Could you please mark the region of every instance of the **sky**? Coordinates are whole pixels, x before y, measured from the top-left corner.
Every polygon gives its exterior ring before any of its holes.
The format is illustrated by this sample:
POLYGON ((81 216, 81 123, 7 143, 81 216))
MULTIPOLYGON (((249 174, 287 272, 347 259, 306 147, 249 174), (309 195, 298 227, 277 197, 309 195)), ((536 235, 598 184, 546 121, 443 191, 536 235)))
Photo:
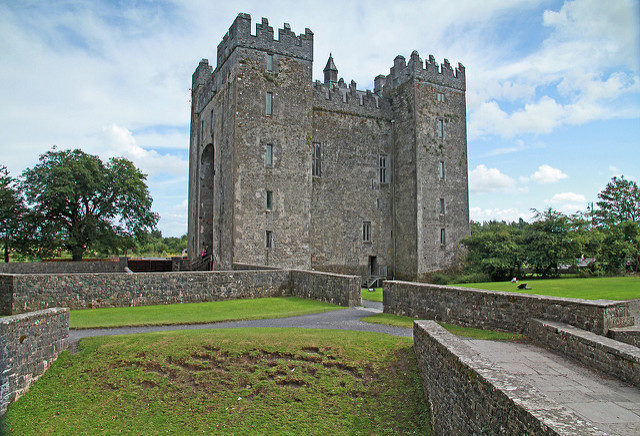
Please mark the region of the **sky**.
POLYGON ((640 0, 587 0, 565 1, 542 0, 324 1, 90 1, 0 1, 0 165, 5 165, 15 178, 38 162, 38 156, 56 145, 59 149, 78 148, 105 159, 121 155, 131 160, 147 174, 155 211, 161 215, 158 227, 166 237, 186 234, 191 75, 202 57, 214 64, 217 45, 239 12, 250 13, 254 23, 266 17, 273 28, 281 28, 286 21, 297 35, 309 28, 314 32, 314 79, 322 79, 322 70, 331 51, 340 75, 347 83, 355 79, 359 89, 372 89, 374 76, 388 73, 396 55, 408 56, 416 49, 424 60, 432 53, 438 62, 462 63, 466 68, 470 216, 476 221, 531 219, 533 209, 553 208, 569 214, 586 208, 614 175, 640 181, 640 0))

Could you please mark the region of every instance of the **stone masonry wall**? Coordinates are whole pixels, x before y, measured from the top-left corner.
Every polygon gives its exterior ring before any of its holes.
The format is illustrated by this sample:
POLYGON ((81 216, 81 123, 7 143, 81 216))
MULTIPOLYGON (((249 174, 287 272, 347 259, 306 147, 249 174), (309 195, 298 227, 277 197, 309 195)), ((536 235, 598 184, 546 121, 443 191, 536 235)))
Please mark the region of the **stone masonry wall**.
POLYGON ((53 308, 31 313, 0 318, 0 415, 4 414, 9 404, 21 396, 37 378, 41 376, 55 360, 61 352, 67 348, 69 332, 68 328, 69 312, 67 308, 53 308))
POLYGON ((339 305, 353 307, 361 304, 360 283, 360 277, 334 274, 321 272, 293 270, 291 272, 291 281, 292 295, 302 298, 317 300, 339 305))
POLYGON ((109 260, 88 260, 80 262, 74 261, 34 262, 20 262, 0 263, 0 274, 53 274, 76 273, 102 273, 123 272, 128 263, 127 258, 121 258, 109 260))
POLYGON ((434 321, 415 321, 414 326, 414 346, 421 373, 424 391, 430 404, 434 434, 473 434, 582 435, 602 433, 568 410, 549 400, 530 386, 513 376, 502 372, 480 356, 460 339, 452 335, 434 321))
POLYGON ((227 300, 231 299, 281 296, 289 293, 289 271, 259 271, 191 272, 116 274, 15 275, 12 314, 21 313, 53 307, 66 307, 73 309, 138 306, 227 300))
POLYGON ((0 316, 5 315, 10 315, 12 306, 14 281, 13 276, 10 275, 0 274, 0 316))
POLYGON ((610 328, 633 324, 633 319, 629 314, 628 303, 623 301, 584 300, 514 293, 489 291, 465 288, 396 281, 384 281, 383 304, 385 313, 449 322, 479 328, 521 332, 526 330, 530 318, 538 318, 563 322, 601 335, 606 334, 610 328))
POLYGON ((547 348, 561 353, 589 367, 598 369, 612 376, 623 380, 640 388, 640 349, 634 346, 579 329, 562 323, 532 319, 527 330, 527 337, 547 348))
MULTIPOLYGON (((333 106, 325 107, 332 103, 343 109, 351 109, 352 105, 347 104, 342 101, 326 100, 315 92, 312 141, 321 146, 321 175, 313 177, 311 208, 311 263, 314 269, 336 273, 369 276, 369 258, 374 255, 378 266, 389 266, 392 252, 391 228, 392 224, 391 186, 392 154, 389 120, 381 117, 366 116, 340 111, 333 106), (387 182, 380 183, 380 155, 386 156, 387 182), (363 222, 371 222, 371 241, 363 241, 363 222)), ((356 103, 355 108, 363 108, 356 103)))

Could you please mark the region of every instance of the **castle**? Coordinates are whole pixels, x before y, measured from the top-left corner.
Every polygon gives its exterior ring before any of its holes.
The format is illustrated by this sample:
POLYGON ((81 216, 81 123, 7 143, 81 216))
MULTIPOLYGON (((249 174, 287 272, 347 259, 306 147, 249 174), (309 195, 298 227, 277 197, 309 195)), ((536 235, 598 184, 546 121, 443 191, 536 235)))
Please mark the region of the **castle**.
POLYGON ((388 75, 375 76, 373 92, 358 90, 355 82, 338 79, 338 71, 331 55, 324 70, 324 81, 312 81, 313 32, 296 35, 286 22, 275 40, 274 31, 265 18, 252 29, 250 15, 240 13, 218 46, 216 70, 203 58, 192 76, 188 222, 188 257, 197 258, 204 247, 209 246, 215 255, 214 269, 226 269, 242 264, 308 269, 373 277, 416 279, 453 263, 459 253, 459 241, 469 233, 468 179, 466 133, 465 70, 461 64, 454 70, 446 59, 440 66, 431 55, 424 63, 415 50, 408 61, 397 55, 388 75))

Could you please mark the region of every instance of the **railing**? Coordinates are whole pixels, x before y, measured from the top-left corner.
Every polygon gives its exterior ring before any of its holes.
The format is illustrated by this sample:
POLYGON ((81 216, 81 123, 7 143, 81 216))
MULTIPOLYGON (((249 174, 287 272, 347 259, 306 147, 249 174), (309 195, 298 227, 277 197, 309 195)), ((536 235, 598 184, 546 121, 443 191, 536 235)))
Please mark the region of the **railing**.
POLYGON ((191 262, 191 271, 212 271, 212 255, 208 255, 204 257, 197 258, 191 262))

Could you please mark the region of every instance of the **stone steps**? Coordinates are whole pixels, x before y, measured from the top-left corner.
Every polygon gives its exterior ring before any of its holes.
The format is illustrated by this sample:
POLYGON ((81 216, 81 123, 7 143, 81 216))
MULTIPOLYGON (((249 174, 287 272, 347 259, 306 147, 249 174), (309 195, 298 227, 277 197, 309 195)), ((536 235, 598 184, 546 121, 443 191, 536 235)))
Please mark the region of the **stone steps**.
POLYGON ((632 345, 640 348, 640 326, 635 326, 617 328, 613 328, 609 330, 607 336, 612 339, 632 345))
POLYGON ((640 311, 635 304, 630 311, 631 318, 634 318, 633 323, 609 329, 607 336, 612 339, 632 345, 640 348, 640 311))

